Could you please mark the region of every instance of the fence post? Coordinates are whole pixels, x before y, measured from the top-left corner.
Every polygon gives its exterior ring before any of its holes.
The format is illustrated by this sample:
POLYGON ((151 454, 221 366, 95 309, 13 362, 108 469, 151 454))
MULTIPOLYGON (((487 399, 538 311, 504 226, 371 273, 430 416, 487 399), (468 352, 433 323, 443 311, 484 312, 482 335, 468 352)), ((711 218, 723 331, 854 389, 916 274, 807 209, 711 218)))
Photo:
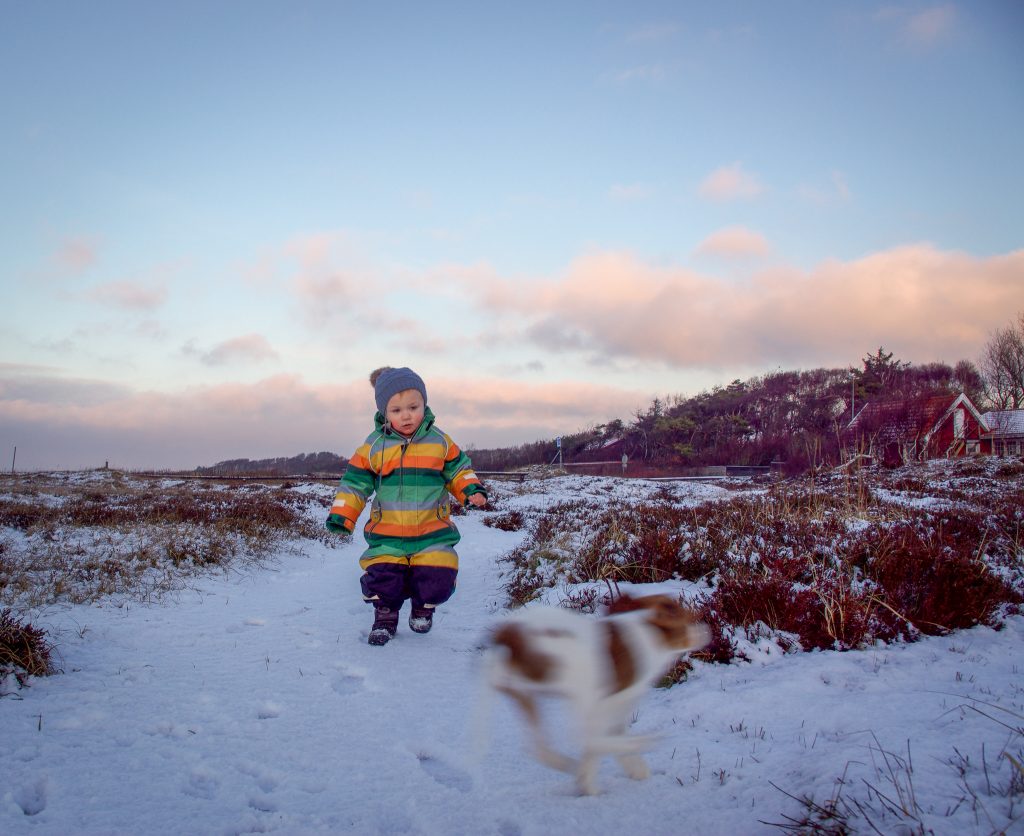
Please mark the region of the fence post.
POLYGON ((15 465, 16 459, 17 447, 15 444, 14 451, 12 459, 12 468, 11 470, 12 476, 15 472, 15 465))

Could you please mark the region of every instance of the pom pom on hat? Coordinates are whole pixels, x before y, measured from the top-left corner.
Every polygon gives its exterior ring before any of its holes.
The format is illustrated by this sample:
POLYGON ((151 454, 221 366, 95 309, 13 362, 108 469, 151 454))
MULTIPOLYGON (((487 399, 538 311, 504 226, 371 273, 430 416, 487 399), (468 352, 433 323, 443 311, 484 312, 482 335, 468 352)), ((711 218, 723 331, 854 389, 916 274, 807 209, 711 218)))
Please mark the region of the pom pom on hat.
POLYGON ((382 415, 386 414, 386 408, 389 400, 397 393, 411 389, 419 391, 426 407, 427 397, 425 385, 421 377, 409 368, 405 367, 397 368, 385 367, 371 372, 370 381, 374 387, 376 405, 378 410, 382 415))

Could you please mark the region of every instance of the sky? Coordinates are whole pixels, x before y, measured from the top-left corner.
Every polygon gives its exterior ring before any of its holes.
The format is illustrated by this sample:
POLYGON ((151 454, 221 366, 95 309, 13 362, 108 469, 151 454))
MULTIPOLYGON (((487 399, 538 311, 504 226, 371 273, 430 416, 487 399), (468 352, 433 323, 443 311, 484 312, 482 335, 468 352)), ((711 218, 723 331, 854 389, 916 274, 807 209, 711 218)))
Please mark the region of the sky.
POLYGON ((423 375, 438 423, 465 448, 503 446, 552 437, 646 409, 655 396, 688 395, 771 371, 854 366, 881 345, 909 363, 978 361, 986 340, 1024 309, 1024 169, 1019 148, 1024 129, 1024 10, 1017 2, 750 2, 384 3, 316 2, 4 3, 0 55, 0 207, 0 465, 20 468, 183 467, 326 450, 348 455, 372 428, 372 368, 409 365, 423 375))

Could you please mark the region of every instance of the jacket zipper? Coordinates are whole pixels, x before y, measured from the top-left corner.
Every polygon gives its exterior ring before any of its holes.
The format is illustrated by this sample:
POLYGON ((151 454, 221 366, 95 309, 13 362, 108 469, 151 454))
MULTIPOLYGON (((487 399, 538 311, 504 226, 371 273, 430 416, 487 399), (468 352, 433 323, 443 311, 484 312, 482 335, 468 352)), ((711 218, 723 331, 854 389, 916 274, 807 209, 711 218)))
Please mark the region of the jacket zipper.
MULTIPOLYGON (((402 450, 400 456, 399 471, 400 475, 399 496, 399 500, 400 506, 404 499, 404 457, 411 439, 405 439, 402 444, 402 450)), ((403 537, 406 535, 406 525, 403 523, 402 529, 403 537)))

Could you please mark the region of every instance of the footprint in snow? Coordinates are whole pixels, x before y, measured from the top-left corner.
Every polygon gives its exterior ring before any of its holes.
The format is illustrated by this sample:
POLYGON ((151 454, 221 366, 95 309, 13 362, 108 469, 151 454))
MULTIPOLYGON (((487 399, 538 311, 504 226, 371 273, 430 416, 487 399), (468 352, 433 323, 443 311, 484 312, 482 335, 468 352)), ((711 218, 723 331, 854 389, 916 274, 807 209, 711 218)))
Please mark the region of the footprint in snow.
POLYGON ((262 619, 250 618, 245 620, 240 624, 237 623, 228 625, 225 629, 226 632, 230 634, 235 634, 243 632, 249 627, 261 627, 266 625, 266 621, 262 619))
POLYGON ((183 790, 184 794, 197 798, 208 800, 214 799, 220 786, 220 780, 216 772, 204 766, 200 766, 193 769, 183 790))
POLYGON ((269 794, 276 790, 281 784, 282 778, 281 774, 274 771, 270 770, 259 764, 254 763, 240 764, 237 770, 242 774, 251 777, 262 795, 269 794))
POLYGON ((331 684, 332 689, 338 694, 342 696, 350 696, 364 689, 365 686, 363 677, 355 674, 343 673, 334 679, 331 684))
POLYGON ((45 776, 41 776, 34 781, 19 788, 12 793, 12 798, 25 815, 29 817, 37 815, 45 810, 49 799, 49 779, 45 776))
POLYGON ((418 754, 417 757, 420 765, 427 774, 438 783, 451 789, 466 793, 472 789, 472 779, 468 774, 459 768, 426 754, 418 754))
POLYGON ((283 614, 283 617, 287 618, 291 618, 302 615, 312 610, 312 608, 308 606, 303 605, 299 609, 288 612, 283 614))
POLYGON ((260 794, 255 794, 249 798, 249 806, 258 811, 269 813, 277 812, 279 808, 277 802, 268 796, 260 794))

